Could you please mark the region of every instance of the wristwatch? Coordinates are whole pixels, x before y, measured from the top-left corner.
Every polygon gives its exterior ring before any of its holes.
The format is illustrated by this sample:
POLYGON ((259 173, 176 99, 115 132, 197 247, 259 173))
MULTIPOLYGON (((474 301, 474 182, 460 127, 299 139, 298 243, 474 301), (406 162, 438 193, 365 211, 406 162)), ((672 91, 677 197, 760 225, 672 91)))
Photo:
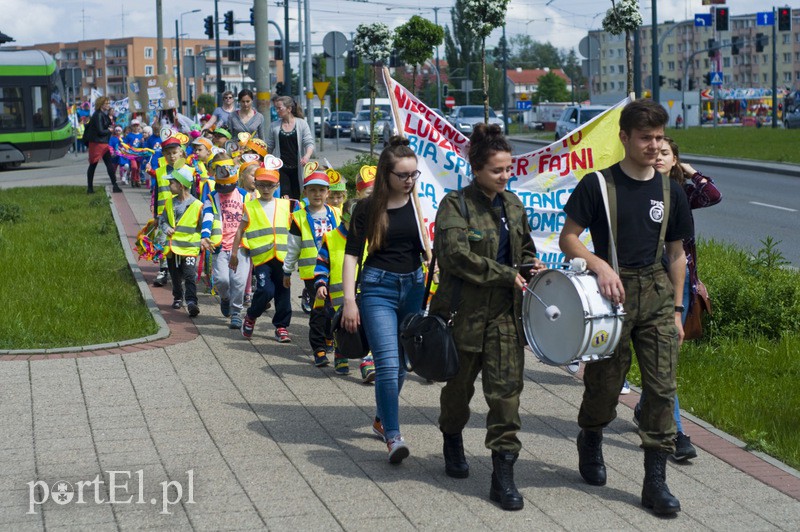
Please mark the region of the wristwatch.
POLYGON ((678 312, 682 313, 685 311, 685 307, 682 305, 676 305, 674 308, 674 310, 677 314, 678 312))

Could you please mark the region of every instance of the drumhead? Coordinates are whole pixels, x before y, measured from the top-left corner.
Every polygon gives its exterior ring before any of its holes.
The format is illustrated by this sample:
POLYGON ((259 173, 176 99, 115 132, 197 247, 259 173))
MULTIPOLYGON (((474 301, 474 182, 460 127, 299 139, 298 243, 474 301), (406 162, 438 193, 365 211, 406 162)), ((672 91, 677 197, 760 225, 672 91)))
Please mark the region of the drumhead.
POLYGON ((534 352, 543 362, 553 365, 563 365, 568 364, 579 356, 585 341, 585 322, 584 305, 579 293, 572 280, 565 274, 557 270, 548 270, 533 277, 527 287, 547 305, 556 305, 560 311, 558 319, 551 321, 546 314, 545 306, 526 290, 523 303, 523 323, 527 341, 534 352))

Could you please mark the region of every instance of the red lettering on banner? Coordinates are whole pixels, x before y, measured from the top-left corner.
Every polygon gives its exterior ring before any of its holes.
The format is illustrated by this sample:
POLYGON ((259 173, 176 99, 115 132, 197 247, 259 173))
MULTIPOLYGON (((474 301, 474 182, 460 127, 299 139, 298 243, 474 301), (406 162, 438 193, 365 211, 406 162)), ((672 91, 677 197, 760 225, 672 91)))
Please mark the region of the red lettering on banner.
POLYGON ((519 158, 515 160, 516 164, 516 170, 514 173, 515 176, 527 175, 527 168, 530 162, 530 160, 526 158, 519 158))
MULTIPOLYGON (((576 169, 589 170, 594 167, 592 148, 583 148, 580 150, 576 150, 569 153, 558 155, 542 154, 539 159, 538 173, 556 173, 564 177, 576 169)), ((521 175, 520 170, 514 175, 521 175)))

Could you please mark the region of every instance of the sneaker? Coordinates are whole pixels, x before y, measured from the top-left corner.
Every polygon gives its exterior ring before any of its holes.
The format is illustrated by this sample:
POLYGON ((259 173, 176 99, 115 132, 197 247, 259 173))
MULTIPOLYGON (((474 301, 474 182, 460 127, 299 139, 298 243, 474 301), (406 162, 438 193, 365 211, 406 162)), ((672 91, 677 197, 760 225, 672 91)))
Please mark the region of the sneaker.
POLYGON ((289 334, 287 329, 283 327, 278 327, 275 331, 275 337, 279 343, 287 343, 291 342, 291 338, 289 334))
POLYGON ((375 418, 372 425, 372 430, 373 434, 379 438, 382 442, 386 443, 385 432, 381 421, 377 418, 375 418))
POLYGON ((223 316, 226 317, 230 317, 230 300, 228 299, 221 299, 220 302, 220 310, 223 316))
POLYGON ((199 306, 198 306, 196 302, 189 302, 187 305, 188 312, 190 317, 196 317, 200 312, 199 306))
POLYGON ((242 319, 238 313, 233 313, 230 318, 229 328, 232 329, 241 329, 243 323, 242 319))
POLYGON ((623 384, 622 388, 620 392, 621 395, 625 395, 630 394, 631 391, 629 383, 626 378, 623 384))
POLYGON ((178 299, 175 299, 171 307, 174 309, 180 309, 183 305, 183 304, 182 300, 178 299))
POLYGON ((410 451, 401 435, 394 436, 394 438, 387 442, 388 454, 388 459, 391 464, 398 464, 410 455, 410 451))
POLYGON ((639 424, 641 415, 641 404, 637 403, 634 408, 633 415, 633 422, 638 428, 639 424))
POLYGON ((169 278, 169 274, 168 270, 164 269, 165 270, 160 270, 155 279, 153 285, 157 287, 164 287, 167 282, 169 278))
POLYGON ((695 458, 697 457, 697 451, 691 443, 690 437, 679 431, 673 441, 674 441, 676 449, 672 456, 677 461, 682 461, 695 458))
POLYGON ((325 352, 326 351, 319 351, 314 354, 314 365, 317 367, 324 367, 329 365, 329 360, 325 352))
POLYGON ((248 339, 252 337, 256 320, 255 318, 251 318, 246 314, 241 327, 241 332, 244 337, 248 339))
POLYGON ((334 359, 334 370, 336 374, 343 375, 347 375, 350 373, 349 362, 347 358, 341 357, 335 354, 334 359))
POLYGON ((311 297, 307 289, 304 289, 301 296, 301 307, 304 313, 310 314, 312 307, 311 297))
POLYGON ((580 362, 576 361, 566 366, 567 371, 571 374, 574 375, 579 371, 580 366, 580 362))
POLYGON ((363 358, 360 366, 362 381, 365 384, 371 383, 375 381, 376 373, 374 362, 371 355, 363 358))

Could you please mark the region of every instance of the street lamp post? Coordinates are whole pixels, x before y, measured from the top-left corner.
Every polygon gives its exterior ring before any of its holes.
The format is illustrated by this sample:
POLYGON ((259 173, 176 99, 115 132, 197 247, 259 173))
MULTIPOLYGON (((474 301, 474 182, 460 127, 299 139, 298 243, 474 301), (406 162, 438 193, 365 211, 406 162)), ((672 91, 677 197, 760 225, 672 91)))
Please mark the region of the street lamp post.
MULTIPOLYGON (((199 13, 202 9, 196 9, 188 12, 184 12, 179 15, 180 23, 180 33, 178 30, 178 20, 176 20, 176 60, 177 72, 178 104, 178 108, 182 110, 182 88, 181 57, 181 43, 180 38, 184 35, 183 30, 183 16, 187 14, 199 13)), ((190 104, 187 100, 187 106, 190 110, 190 104)), ((186 115, 190 114, 187 110, 186 115)), ((188 85, 187 87, 187 94, 188 92, 188 85)))

